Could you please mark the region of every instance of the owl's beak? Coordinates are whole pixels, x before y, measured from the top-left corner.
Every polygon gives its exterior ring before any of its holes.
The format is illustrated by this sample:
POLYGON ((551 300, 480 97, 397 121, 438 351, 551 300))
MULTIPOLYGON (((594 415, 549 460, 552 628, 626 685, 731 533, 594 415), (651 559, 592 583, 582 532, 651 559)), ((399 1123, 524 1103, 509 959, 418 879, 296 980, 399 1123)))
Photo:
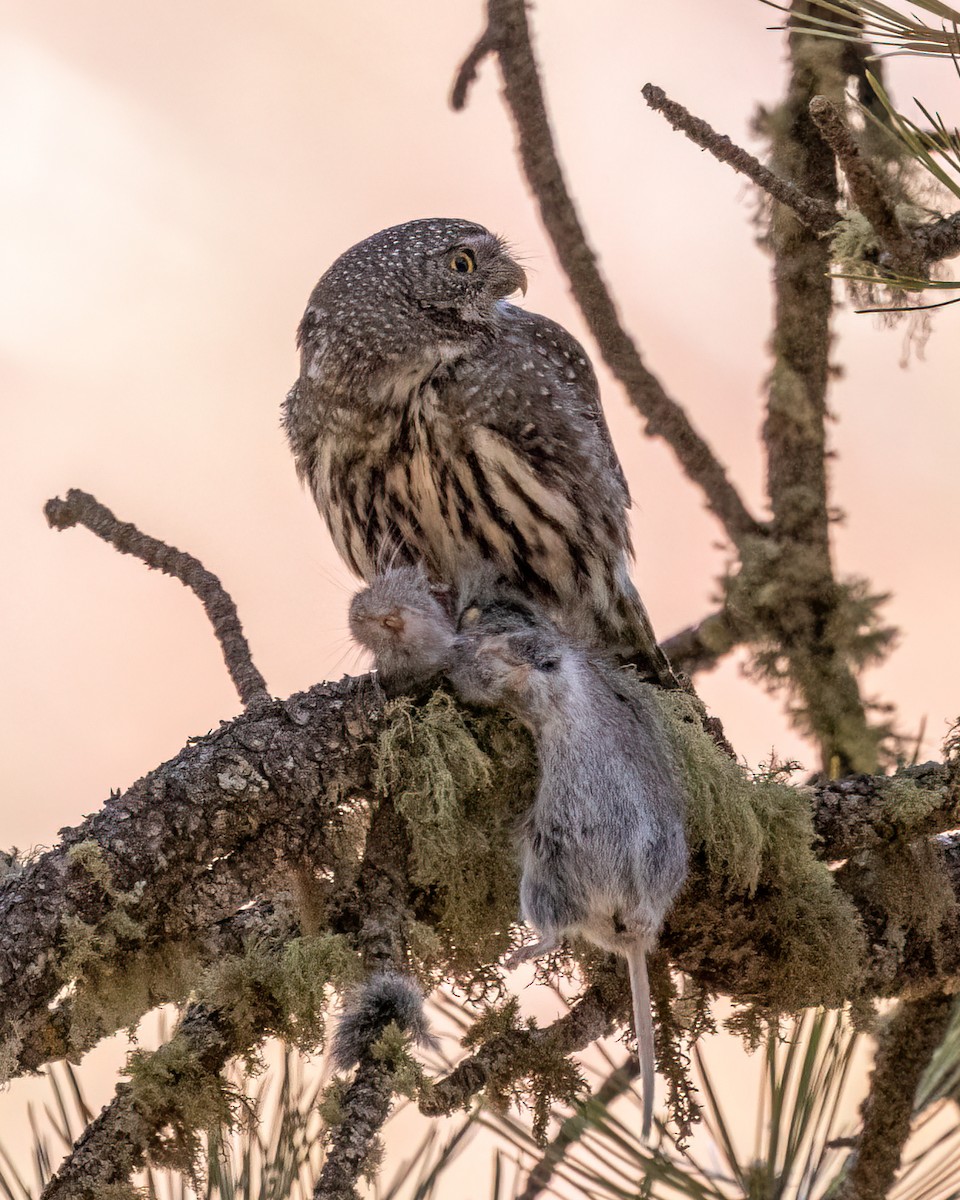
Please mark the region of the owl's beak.
POLYGON ((527 289, 527 278, 524 271, 513 259, 506 255, 502 255, 491 274, 490 279, 491 289, 497 298, 503 298, 511 295, 518 290, 525 296, 527 289))

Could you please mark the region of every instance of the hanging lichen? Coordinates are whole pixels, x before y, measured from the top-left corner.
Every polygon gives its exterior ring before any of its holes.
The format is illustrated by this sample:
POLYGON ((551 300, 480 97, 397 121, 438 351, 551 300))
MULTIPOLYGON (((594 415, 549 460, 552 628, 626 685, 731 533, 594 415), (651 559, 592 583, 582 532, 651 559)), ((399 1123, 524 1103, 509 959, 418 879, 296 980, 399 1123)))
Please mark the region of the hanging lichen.
POLYGON ((471 714, 439 690, 421 708, 400 700, 378 744, 377 788, 390 795, 409 825, 413 846, 414 884, 431 898, 429 918, 439 937, 439 946, 429 947, 427 938, 416 939, 426 970, 465 982, 474 980, 510 946, 510 926, 517 920, 519 875, 515 823, 533 802, 536 783, 535 755, 529 738, 519 725, 498 713, 471 714))

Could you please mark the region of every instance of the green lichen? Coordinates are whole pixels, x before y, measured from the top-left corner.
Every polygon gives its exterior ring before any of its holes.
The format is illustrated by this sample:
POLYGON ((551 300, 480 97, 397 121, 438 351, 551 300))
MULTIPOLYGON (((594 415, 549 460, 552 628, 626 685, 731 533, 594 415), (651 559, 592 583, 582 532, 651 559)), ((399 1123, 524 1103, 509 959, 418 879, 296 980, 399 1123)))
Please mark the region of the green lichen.
POLYGON ((327 933, 314 936, 292 938, 280 951, 271 945, 252 942, 242 953, 210 968, 200 981, 199 990, 205 999, 228 1014, 235 1045, 256 1046, 267 1033, 280 1037, 307 1051, 315 1049, 323 1039, 325 1009, 331 989, 340 992, 363 977, 360 960, 344 936, 327 933))
POLYGON ((201 1157, 203 1149, 202 1133, 212 1134, 233 1126, 240 1099, 239 1094, 228 1085, 217 1070, 211 1070, 203 1061, 203 1051, 181 1032, 155 1052, 135 1051, 129 1057, 126 1069, 129 1078, 130 1098, 146 1129, 155 1131, 147 1148, 152 1162, 189 1174, 201 1157))
POLYGON ((393 1091, 415 1100, 425 1079, 423 1068, 411 1055, 409 1049, 409 1036, 395 1021, 391 1021, 383 1030, 380 1036, 372 1046, 370 1052, 373 1059, 384 1064, 391 1071, 393 1091))
MULTIPOLYGON (((510 941, 510 928, 516 917, 519 874, 514 824, 533 802, 536 783, 535 755, 528 735, 514 722, 497 713, 471 714, 457 705, 448 694, 437 691, 421 708, 403 700, 396 704, 378 746, 377 787, 391 796, 399 812, 408 820, 413 846, 413 882, 431 898, 429 918, 440 940, 441 954, 421 962, 421 968, 470 983, 504 952, 510 941)), ((424 939, 419 939, 421 950, 428 951, 424 939)))
POLYGON ((317 1110, 326 1128, 329 1129, 341 1124, 345 1117, 344 1103, 349 1084, 345 1079, 337 1077, 324 1090, 318 1102, 317 1110))
MULTIPOLYGON (((881 609, 888 596, 872 592, 866 581, 854 578, 839 583, 824 573, 820 547, 756 536, 744 540, 739 567, 723 579, 726 604, 750 649, 749 674, 771 692, 786 692, 789 699, 788 713, 794 725, 821 745, 831 774, 835 774, 832 759, 847 772, 875 772, 883 745, 892 736, 888 721, 868 722, 855 675, 865 666, 881 662, 895 642, 897 630, 883 622, 881 609)), ((771 408, 782 405, 781 418, 801 421, 807 409, 795 402, 788 383, 795 376, 787 367, 776 367, 771 380, 771 408)), ((822 501, 815 489, 798 486, 791 498, 791 511, 815 518, 822 501)))
POLYGON ((688 889, 700 904, 726 913, 730 936, 750 948, 752 958, 761 950, 765 964, 764 995, 756 1012, 788 1012, 812 1003, 839 1004, 857 990, 864 945, 857 910, 837 886, 829 868, 816 857, 809 797, 801 790, 769 778, 758 782, 719 750, 700 725, 695 700, 680 692, 665 693, 638 683, 660 707, 689 800, 688 831, 694 878, 688 889))

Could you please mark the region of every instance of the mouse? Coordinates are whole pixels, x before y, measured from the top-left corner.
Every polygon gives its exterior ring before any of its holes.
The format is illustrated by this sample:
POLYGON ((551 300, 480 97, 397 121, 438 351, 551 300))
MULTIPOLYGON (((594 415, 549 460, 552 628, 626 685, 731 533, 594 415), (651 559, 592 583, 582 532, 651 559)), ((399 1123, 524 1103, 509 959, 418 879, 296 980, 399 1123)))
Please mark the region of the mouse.
POLYGON ((355 594, 350 605, 348 618, 350 631, 359 644, 373 653, 379 682, 389 697, 417 692, 439 677, 451 662, 457 636, 448 588, 431 583, 421 566, 398 566, 386 569, 368 586, 355 594))
POLYGON ((564 938, 577 936, 627 959, 643 1090, 643 1139, 648 1139, 652 1122, 655 1057, 647 963, 666 914, 686 879, 688 857, 685 832, 685 800, 665 732, 655 707, 638 692, 628 698, 608 680, 610 669, 559 633, 543 627, 462 639, 447 675, 460 698, 472 704, 502 706, 528 727, 536 744, 540 773, 537 796, 522 828, 521 914, 539 935, 536 943, 521 948, 506 961, 510 968, 555 950, 564 938))

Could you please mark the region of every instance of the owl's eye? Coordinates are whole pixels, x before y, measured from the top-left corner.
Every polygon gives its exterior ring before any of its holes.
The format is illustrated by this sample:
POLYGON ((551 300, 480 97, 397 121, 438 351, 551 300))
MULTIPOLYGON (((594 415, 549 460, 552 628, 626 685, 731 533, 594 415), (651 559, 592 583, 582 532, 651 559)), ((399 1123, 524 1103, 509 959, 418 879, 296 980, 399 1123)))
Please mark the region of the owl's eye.
POLYGON ((460 273, 471 273, 475 271, 476 267, 476 260, 473 251, 467 248, 459 250, 453 254, 448 263, 450 269, 460 273))

